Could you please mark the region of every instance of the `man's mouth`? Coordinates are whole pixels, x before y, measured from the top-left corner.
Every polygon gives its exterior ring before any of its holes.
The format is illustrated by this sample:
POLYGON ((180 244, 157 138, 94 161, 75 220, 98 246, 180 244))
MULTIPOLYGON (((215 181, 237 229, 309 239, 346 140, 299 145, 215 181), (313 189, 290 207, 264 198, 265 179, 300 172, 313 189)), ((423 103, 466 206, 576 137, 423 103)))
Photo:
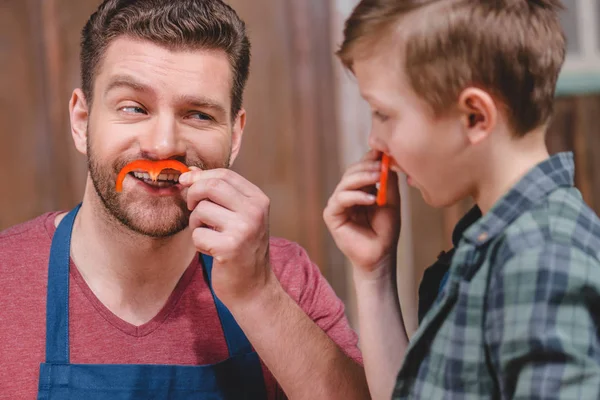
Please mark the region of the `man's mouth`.
POLYGON ((177 171, 171 170, 166 170, 158 176, 156 180, 154 180, 151 178, 149 173, 141 171, 134 171, 128 174, 138 180, 143 182, 148 185, 157 188, 169 188, 178 185, 179 179, 181 173, 177 171))

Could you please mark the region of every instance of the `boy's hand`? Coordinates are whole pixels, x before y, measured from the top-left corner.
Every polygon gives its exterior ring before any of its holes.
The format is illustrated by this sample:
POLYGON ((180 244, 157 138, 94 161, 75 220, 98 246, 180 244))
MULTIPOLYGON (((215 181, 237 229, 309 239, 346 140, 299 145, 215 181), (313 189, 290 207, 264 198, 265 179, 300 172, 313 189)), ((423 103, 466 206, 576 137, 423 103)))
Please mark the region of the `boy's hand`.
POLYGON ((329 200, 323 214, 325 222, 339 248, 350 260, 355 267, 356 272, 368 279, 379 279, 390 272, 395 259, 400 230, 400 200, 397 176, 393 171, 389 171, 388 196, 386 205, 382 207, 376 206, 375 185, 379 180, 380 176, 381 163, 378 159, 380 153, 375 151, 369 151, 361 161, 349 167, 329 200))

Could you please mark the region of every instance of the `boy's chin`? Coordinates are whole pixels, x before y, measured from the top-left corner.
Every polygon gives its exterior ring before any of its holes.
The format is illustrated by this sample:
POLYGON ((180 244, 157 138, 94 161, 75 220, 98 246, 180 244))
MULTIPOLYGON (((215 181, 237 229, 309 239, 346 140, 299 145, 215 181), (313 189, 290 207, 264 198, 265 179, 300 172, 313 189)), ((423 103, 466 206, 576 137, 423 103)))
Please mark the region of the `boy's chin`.
POLYGON ((442 193, 433 193, 426 190, 422 188, 418 188, 425 203, 429 206, 438 209, 451 207, 457 204, 466 199, 459 196, 454 196, 442 193))

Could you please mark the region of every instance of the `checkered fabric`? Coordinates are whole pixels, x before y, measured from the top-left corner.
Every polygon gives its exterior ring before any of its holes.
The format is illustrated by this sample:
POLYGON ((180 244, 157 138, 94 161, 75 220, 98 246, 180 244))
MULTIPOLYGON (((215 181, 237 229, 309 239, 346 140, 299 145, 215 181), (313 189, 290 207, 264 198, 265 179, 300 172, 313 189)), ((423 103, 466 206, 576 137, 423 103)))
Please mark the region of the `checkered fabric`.
POLYGON ((527 173, 493 208, 465 231, 452 258, 448 280, 411 341, 393 395, 393 399, 600 399, 600 221, 595 213, 585 204, 580 193, 574 186, 574 163, 572 153, 560 153, 539 164, 527 173))

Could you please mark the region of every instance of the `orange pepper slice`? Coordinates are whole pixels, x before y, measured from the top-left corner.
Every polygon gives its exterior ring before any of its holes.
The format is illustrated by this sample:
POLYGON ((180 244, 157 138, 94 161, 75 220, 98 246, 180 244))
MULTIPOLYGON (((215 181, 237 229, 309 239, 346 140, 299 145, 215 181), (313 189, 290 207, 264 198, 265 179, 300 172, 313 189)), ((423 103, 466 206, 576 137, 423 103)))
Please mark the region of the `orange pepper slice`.
POLYGON ((390 158, 387 154, 383 154, 381 162, 381 175, 379 185, 379 189, 377 194, 376 203, 379 206, 385 206, 387 199, 387 188, 389 169, 390 158))
POLYGON ((156 181, 161 172, 166 169, 178 170, 182 174, 191 170, 184 164, 175 160, 162 160, 158 161, 142 160, 137 160, 126 165, 120 172, 116 181, 116 191, 121 193, 124 179, 130 172, 142 170, 148 173, 153 181, 156 181))

